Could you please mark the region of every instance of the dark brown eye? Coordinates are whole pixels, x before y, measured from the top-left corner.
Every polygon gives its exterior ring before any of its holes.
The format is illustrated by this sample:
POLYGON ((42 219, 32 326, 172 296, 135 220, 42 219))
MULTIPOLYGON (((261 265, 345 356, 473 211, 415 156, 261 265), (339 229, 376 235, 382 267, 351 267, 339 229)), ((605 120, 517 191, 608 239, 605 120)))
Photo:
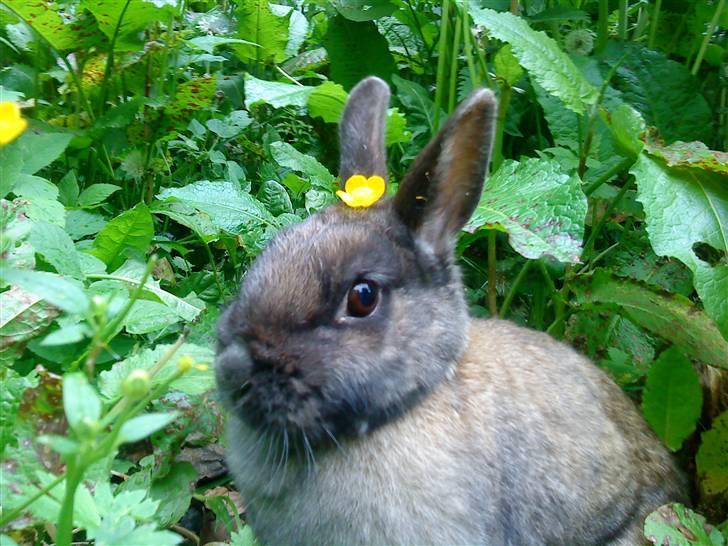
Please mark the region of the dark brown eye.
POLYGON ((377 305, 379 300, 379 287, 373 281, 362 280, 355 283, 348 293, 347 306, 347 311, 349 315, 357 317, 363 317, 367 316, 373 312, 377 305))

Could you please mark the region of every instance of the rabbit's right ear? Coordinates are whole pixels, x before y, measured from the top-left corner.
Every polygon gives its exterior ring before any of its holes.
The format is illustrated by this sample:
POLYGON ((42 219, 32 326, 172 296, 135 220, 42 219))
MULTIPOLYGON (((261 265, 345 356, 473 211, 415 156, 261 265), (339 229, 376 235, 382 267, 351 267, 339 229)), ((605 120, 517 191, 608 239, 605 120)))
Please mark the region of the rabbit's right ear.
POLYGON ((395 211, 416 237, 430 244, 436 252, 449 251, 453 236, 465 225, 479 202, 491 152, 497 109, 497 102, 493 92, 487 89, 480 89, 472 94, 455 111, 438 134, 417 157, 402 182, 394 199, 395 211))

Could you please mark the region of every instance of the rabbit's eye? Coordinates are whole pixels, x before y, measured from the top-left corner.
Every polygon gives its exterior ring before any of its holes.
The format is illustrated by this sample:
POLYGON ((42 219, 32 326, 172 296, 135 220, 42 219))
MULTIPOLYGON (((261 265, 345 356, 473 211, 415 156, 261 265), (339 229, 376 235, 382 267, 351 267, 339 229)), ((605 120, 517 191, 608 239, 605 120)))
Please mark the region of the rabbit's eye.
POLYGON ((349 315, 357 317, 364 317, 372 313, 376 307, 379 299, 379 287, 373 281, 358 281, 353 286, 348 293, 347 308, 349 315))

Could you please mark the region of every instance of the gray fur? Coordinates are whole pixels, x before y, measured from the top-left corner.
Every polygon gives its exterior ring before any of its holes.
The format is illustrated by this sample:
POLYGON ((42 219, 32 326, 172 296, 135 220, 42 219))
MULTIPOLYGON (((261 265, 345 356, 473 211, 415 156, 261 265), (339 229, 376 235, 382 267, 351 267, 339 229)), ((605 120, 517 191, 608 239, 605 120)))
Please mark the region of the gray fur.
MULTIPOLYGON (((471 212, 487 165, 495 103, 492 93, 479 91, 463 104, 416 162, 396 197, 363 210, 336 205, 279 234, 253 264, 238 297, 221 317, 216 372, 221 399, 231 413, 227 436, 229 465, 245 501, 248 519, 263 544, 354 545, 358 544, 631 545, 640 543, 642 520, 649 511, 670 500, 684 500, 684 484, 669 455, 647 427, 632 403, 606 375, 570 348, 545 335, 499 320, 469 320, 458 270, 453 261, 452 238, 471 212), (359 319, 346 313, 346 293, 362 277, 381 286, 380 303, 371 315, 359 319)), ((347 116, 350 134, 379 131, 367 141, 383 139, 383 126, 355 122, 347 116)), ((380 112, 387 106, 354 92, 346 111, 363 113, 355 103, 361 101, 380 112)), ((369 174, 369 158, 342 160, 354 172, 369 174)), ((367 79, 356 88, 381 87, 367 79)))

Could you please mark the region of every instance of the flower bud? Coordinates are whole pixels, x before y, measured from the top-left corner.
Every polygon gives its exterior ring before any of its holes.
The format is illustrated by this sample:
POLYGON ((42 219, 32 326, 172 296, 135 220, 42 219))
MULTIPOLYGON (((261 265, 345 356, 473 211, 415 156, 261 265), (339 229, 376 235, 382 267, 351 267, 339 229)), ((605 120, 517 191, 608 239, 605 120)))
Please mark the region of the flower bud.
POLYGON ((185 373, 195 366, 195 359, 188 355, 184 355, 178 360, 177 365, 177 370, 182 373, 185 373))
POLYGON ((122 393, 128 398, 132 400, 137 400, 142 398, 149 392, 151 385, 151 379, 148 372, 142 369, 136 369, 131 371, 122 384, 122 393))

